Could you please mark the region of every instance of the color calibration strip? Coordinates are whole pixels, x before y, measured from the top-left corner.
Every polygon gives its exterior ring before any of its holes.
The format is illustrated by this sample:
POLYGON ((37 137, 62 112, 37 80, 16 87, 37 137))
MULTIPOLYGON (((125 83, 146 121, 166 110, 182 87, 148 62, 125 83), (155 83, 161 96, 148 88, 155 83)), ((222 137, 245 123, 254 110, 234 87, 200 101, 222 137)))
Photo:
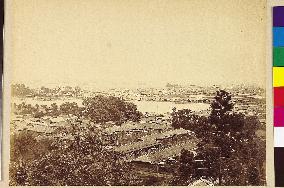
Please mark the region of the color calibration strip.
POLYGON ((274 138, 275 170, 275 187, 284 187, 284 6, 273 7, 273 77, 274 111, 274 138))

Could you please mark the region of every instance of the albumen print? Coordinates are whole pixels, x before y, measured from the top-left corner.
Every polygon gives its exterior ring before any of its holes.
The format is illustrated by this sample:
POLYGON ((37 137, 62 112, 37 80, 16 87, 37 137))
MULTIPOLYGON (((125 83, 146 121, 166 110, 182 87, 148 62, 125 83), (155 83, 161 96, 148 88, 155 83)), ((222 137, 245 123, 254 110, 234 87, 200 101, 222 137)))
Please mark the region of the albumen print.
POLYGON ((10 145, 9 184, 13 186, 195 186, 266 186, 266 66, 265 62, 266 12, 266 1, 258 0, 192 0, 188 1, 110 0, 103 1, 93 0, 70 1, 52 0, 14 0, 12 4, 12 55, 10 145))

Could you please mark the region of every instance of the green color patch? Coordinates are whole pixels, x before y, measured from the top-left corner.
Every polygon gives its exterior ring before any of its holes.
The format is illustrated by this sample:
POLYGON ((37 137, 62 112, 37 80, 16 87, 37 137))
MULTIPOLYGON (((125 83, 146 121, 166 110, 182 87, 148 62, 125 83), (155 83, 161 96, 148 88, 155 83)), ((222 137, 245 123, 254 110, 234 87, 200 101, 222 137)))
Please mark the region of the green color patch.
POLYGON ((274 46, 273 53, 273 66, 276 67, 284 67, 284 47, 279 47, 275 48, 274 46))

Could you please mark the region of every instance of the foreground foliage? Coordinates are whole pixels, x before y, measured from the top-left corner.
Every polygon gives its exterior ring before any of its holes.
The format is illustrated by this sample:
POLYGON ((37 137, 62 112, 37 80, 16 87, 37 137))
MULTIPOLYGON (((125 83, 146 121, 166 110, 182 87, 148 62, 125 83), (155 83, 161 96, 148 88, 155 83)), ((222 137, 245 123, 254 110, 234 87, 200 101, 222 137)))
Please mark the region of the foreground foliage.
POLYGON ((128 165, 124 162, 120 160, 120 155, 112 151, 108 151, 102 144, 99 133, 97 132, 88 131, 83 134, 78 130, 74 130, 69 133, 75 135, 75 140, 71 142, 67 142, 63 140, 36 140, 35 135, 28 132, 21 132, 20 135, 13 136, 12 141, 11 155, 13 156, 10 167, 10 185, 24 185, 45 186, 49 185, 60 186, 70 185, 68 186, 90 185, 133 185, 136 178, 131 172, 128 165), (43 145, 44 149, 38 150, 43 145), (24 143, 28 145, 19 144, 24 143))
POLYGON ((232 112, 233 106, 230 94, 222 90, 217 92, 217 94, 211 105, 211 113, 208 118, 195 115, 188 109, 186 109, 172 112, 173 121, 172 126, 176 128, 182 128, 194 131, 200 142, 197 149, 197 155, 193 156, 192 152, 188 151, 182 151, 180 159, 180 169, 175 181, 174 179, 175 185, 187 185, 191 182, 200 178, 206 178, 219 185, 265 185, 265 141, 261 140, 256 134, 256 131, 261 128, 259 120, 255 117, 245 117, 243 114, 232 112))

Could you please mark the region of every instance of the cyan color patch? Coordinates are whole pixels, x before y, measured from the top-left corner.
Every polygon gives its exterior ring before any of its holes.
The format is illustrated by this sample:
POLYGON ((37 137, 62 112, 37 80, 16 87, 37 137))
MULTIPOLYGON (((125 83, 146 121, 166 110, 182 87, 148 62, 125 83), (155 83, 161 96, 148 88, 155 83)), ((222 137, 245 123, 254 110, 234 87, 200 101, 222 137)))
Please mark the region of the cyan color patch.
POLYGON ((273 46, 276 47, 284 47, 284 27, 273 27, 273 46))

